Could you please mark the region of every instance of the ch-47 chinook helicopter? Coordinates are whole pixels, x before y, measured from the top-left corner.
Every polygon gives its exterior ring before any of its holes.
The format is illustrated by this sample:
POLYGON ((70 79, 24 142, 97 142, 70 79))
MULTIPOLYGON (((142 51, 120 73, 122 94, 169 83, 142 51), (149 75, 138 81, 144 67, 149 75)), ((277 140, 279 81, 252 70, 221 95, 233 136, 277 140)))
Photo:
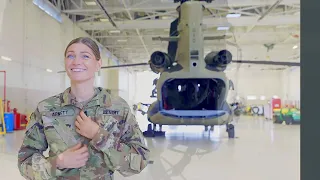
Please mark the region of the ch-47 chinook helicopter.
MULTIPOLYGON (((233 84, 227 77, 224 71, 229 63, 266 64, 288 66, 300 66, 300 63, 261 61, 252 61, 232 60, 232 55, 229 51, 224 49, 204 55, 204 40, 226 39, 225 36, 203 37, 203 24, 202 26, 203 11, 206 9, 202 3, 198 1, 184 0, 175 0, 174 3, 181 2, 177 9, 179 17, 171 23, 170 32, 170 37, 155 37, 153 40, 169 41, 168 49, 168 53, 157 51, 152 54, 148 63, 131 64, 127 64, 115 66, 108 66, 102 67, 102 69, 149 65, 153 73, 160 73, 160 76, 156 83, 156 96, 157 100, 148 107, 147 116, 149 123, 148 130, 143 133, 146 136, 153 137, 159 135, 165 135, 162 131, 162 125, 203 125, 206 129, 218 125, 226 125, 229 138, 234 138, 234 127, 231 123, 234 115, 231 105, 226 102, 229 89, 233 88, 233 84), (156 130, 156 125, 159 125, 159 131, 156 130)), ((205 0, 208 4, 213 0, 205 0)))

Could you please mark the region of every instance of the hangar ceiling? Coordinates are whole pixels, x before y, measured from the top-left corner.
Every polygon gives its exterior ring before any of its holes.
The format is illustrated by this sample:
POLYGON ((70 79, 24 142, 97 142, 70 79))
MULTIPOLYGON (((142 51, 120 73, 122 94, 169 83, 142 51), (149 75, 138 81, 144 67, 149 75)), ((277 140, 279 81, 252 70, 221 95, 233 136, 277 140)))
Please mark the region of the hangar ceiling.
MULTIPOLYGON (((212 3, 202 3, 209 9, 205 12, 203 22, 207 27, 204 31, 205 36, 231 35, 231 38, 221 41, 205 41, 205 53, 225 47, 226 41, 230 44, 237 44, 241 49, 241 55, 236 47, 228 45, 227 47, 234 55, 235 59, 252 60, 291 61, 300 63, 300 0, 213 0, 212 3), (227 30, 218 30, 217 27, 231 27, 227 30)), ((168 42, 152 41, 152 37, 163 36, 168 36, 170 23, 177 17, 176 7, 180 4, 172 2, 175 0, 64 0, 48 0, 64 13, 70 17, 80 28, 86 31, 94 38, 102 44, 124 63, 134 63, 147 62, 152 52, 157 50, 166 51, 168 42)), ((269 67, 274 69, 279 67, 269 67)))

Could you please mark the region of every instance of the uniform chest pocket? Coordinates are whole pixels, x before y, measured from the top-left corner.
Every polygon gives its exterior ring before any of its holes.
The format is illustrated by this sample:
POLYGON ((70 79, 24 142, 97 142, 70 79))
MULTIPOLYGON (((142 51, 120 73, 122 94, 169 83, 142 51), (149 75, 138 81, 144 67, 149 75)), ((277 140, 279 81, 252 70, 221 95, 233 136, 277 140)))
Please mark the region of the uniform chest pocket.
POLYGON ((43 116, 42 119, 43 119, 44 131, 47 140, 50 147, 51 148, 52 146, 54 150, 55 149, 53 146, 59 147, 59 150, 64 150, 78 143, 77 142, 77 141, 73 134, 71 129, 64 123, 57 120, 56 119, 45 116, 43 116))
POLYGON ((53 123, 51 122, 47 122, 43 124, 44 126, 44 132, 46 136, 46 138, 49 143, 51 142, 55 142, 61 140, 62 140, 59 135, 57 131, 56 131, 53 123))
POLYGON ((56 130, 53 123, 51 122, 47 122, 43 124, 44 126, 44 131, 49 147, 51 152, 55 154, 58 154, 64 151, 64 150, 68 148, 56 130))

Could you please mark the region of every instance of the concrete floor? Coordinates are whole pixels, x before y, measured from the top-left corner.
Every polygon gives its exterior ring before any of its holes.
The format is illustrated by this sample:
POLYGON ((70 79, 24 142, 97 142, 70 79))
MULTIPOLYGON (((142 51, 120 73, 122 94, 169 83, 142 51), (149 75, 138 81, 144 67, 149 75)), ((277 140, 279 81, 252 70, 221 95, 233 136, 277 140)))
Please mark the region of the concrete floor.
MULTIPOLYGON (((167 133, 165 138, 160 138, 146 139, 152 153, 151 158, 154 163, 149 165, 141 174, 127 178, 123 178, 118 174, 115 175, 115 180, 199 180, 204 179, 209 180, 213 179, 220 180, 300 180, 300 125, 283 125, 275 124, 262 118, 242 117, 236 125, 236 139, 229 140, 225 131, 225 126, 215 127, 213 132, 204 132, 204 127, 201 126, 189 127, 182 126, 178 127, 164 127, 167 133)), ((23 131, 10 133, 4 137, 0 137, 0 179, 22 180, 17 168, 17 152, 23 139, 23 131)), ((147 124, 142 115, 137 115, 138 121, 142 130, 146 129, 147 124)))

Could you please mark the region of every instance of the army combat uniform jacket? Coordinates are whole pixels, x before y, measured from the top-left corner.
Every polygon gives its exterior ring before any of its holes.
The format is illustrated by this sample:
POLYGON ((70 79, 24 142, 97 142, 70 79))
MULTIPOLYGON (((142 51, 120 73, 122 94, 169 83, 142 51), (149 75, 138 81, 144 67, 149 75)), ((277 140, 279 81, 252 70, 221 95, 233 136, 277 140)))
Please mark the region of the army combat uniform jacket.
POLYGON ((18 154, 18 165, 21 175, 27 179, 38 180, 42 179, 75 180, 113 180, 113 172, 117 171, 124 176, 129 176, 140 173, 146 167, 148 159, 149 151, 145 144, 142 134, 128 104, 124 100, 117 96, 113 96, 104 89, 100 88, 96 88, 96 95, 87 103, 79 103, 70 93, 70 87, 62 93, 49 98, 39 103, 36 110, 31 116, 30 121, 27 126, 25 138, 18 154), (88 145, 89 159, 84 167, 71 169, 62 169, 56 168, 56 156, 80 142, 88 145), (82 109, 86 115, 101 126, 96 136, 91 140, 82 136, 75 131, 75 121, 77 116, 82 109), (44 157, 43 153, 49 146, 49 157, 44 157), (138 153, 132 153, 132 148, 138 153))

